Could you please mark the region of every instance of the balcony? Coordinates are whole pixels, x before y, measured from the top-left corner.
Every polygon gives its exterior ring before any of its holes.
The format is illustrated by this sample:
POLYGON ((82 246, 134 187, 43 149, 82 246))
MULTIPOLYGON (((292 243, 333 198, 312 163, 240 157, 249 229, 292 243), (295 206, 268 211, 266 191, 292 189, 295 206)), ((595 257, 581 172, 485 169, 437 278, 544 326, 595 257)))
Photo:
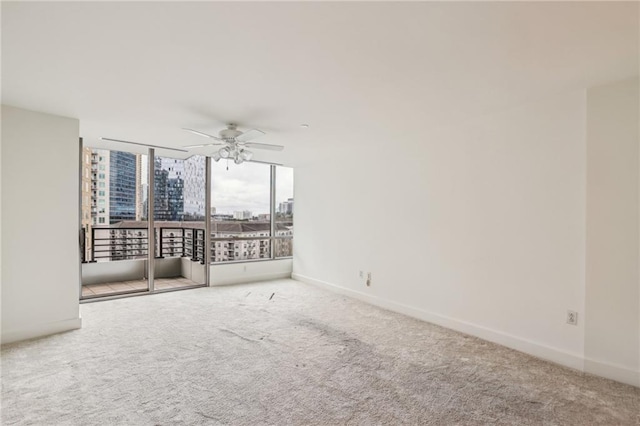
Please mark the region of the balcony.
MULTIPOLYGON (((147 227, 114 228, 106 227, 95 227, 84 235, 82 251, 82 299, 90 299, 99 297, 146 292, 150 290, 147 278, 149 243, 147 227)), ((205 285, 204 260, 204 229, 160 227, 155 229, 154 266, 154 291, 165 291, 205 285)))
MULTIPOLYGON (((143 292, 148 291, 147 275, 149 246, 148 229, 144 227, 121 228, 117 227, 93 227, 82 239, 84 243, 82 248, 83 278, 82 298, 86 299, 117 294, 143 292)), ((185 228, 178 226, 162 226, 155 228, 154 265, 154 290, 168 290, 205 285, 205 230, 201 228, 185 228)), ((262 237, 239 237, 211 238, 211 265, 277 259, 291 257, 291 237, 262 237)))

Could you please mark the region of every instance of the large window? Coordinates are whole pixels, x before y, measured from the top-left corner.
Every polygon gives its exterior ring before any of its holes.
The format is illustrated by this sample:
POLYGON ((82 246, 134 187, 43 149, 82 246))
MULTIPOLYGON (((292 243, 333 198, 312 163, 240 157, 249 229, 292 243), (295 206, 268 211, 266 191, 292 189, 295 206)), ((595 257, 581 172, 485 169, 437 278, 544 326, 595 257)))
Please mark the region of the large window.
POLYGON ((211 226, 212 242, 211 259, 213 263, 271 258, 270 184, 271 178, 271 169, 269 165, 254 163, 232 164, 228 165, 226 160, 218 162, 212 162, 211 173, 211 213, 212 221, 211 226))
POLYGON ((228 164, 225 160, 218 162, 211 161, 211 172, 208 176, 206 157, 196 155, 186 159, 173 158, 148 151, 150 155, 121 151, 84 148, 81 163, 81 192, 82 226, 85 236, 82 249, 82 299, 145 291, 152 292, 205 285, 209 282, 206 247, 210 241, 212 263, 255 261, 291 257, 293 252, 294 203, 293 194, 293 169, 261 163, 228 164), (209 200, 211 209, 206 211, 209 200))

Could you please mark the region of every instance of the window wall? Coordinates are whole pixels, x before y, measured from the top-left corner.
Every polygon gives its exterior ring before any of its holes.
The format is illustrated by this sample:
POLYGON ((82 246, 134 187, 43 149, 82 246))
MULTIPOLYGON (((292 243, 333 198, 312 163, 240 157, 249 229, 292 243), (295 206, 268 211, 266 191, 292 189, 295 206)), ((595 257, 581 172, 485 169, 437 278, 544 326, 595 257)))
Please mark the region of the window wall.
POLYGON ((293 169, 261 163, 229 164, 209 161, 203 155, 182 159, 159 155, 151 148, 148 155, 121 151, 81 148, 81 224, 84 235, 82 251, 82 299, 140 292, 152 292, 206 285, 210 282, 207 262, 218 264, 278 259, 292 256, 293 226, 293 169))
POLYGON ((219 162, 212 162, 211 173, 211 263, 219 263, 270 259, 292 256, 291 244, 293 232, 293 170, 289 168, 258 163, 228 164, 224 159, 219 162), (272 207, 272 191, 275 195, 272 207))

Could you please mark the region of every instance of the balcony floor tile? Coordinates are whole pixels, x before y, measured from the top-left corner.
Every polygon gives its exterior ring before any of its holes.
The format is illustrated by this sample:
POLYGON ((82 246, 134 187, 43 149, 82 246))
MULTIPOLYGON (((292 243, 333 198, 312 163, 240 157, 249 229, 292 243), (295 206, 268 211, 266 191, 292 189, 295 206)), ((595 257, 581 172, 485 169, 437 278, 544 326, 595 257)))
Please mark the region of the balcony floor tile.
MULTIPOLYGON (((82 298, 89 297, 107 296, 111 295, 137 291, 143 291, 148 289, 148 284, 147 280, 131 280, 127 281, 123 281, 98 284, 82 285, 82 298)), ((167 290, 193 286, 200 284, 183 277, 176 277, 174 278, 161 278, 155 279, 155 288, 158 290, 167 290)))

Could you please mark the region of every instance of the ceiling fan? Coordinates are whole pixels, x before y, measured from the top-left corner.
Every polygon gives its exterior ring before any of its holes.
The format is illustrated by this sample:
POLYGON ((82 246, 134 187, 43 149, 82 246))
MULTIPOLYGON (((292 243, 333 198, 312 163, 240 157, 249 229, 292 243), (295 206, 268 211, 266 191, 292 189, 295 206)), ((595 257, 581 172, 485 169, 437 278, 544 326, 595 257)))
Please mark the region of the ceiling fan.
POLYGON ((216 142, 206 144, 188 145, 183 148, 198 148, 210 146, 223 145, 220 149, 212 153, 211 156, 216 162, 222 159, 228 159, 233 160, 236 164, 240 164, 246 161, 260 162, 252 159, 254 153, 246 148, 282 151, 285 146, 279 145, 267 144, 252 142, 254 139, 264 135, 263 131, 256 129, 251 129, 244 132, 238 130, 237 125, 233 123, 229 123, 226 128, 219 132, 219 136, 215 136, 192 129, 184 128, 182 129, 192 133, 215 140, 216 142))

